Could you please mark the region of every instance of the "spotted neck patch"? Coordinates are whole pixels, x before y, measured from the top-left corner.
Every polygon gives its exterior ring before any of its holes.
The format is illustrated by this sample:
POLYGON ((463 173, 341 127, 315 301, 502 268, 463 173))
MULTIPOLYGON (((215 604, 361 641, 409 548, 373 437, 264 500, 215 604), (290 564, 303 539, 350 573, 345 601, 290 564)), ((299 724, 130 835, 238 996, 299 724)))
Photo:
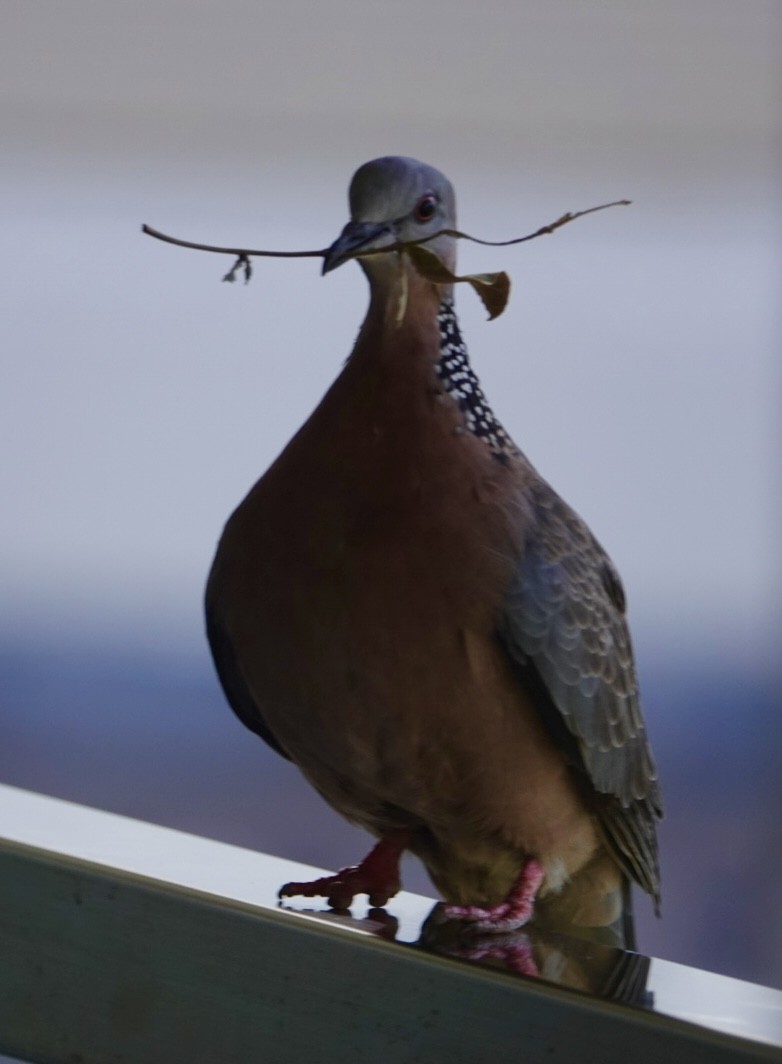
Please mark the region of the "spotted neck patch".
POLYGON ((512 440, 494 414, 481 388, 479 381, 470 364, 466 347, 460 332, 452 298, 446 297, 441 302, 438 314, 438 323, 440 338, 440 355, 436 367, 436 372, 446 393, 456 402, 465 419, 465 429, 484 441, 501 461, 517 451, 512 440))

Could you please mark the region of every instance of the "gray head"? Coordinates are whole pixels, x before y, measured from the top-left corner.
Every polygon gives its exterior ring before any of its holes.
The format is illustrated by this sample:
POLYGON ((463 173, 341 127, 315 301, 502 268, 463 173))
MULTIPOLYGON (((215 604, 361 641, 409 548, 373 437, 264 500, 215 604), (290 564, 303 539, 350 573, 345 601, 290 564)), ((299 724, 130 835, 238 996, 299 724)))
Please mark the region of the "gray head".
MULTIPOLYGON (((373 251, 398 242, 417 240, 446 228, 454 229, 456 220, 454 191, 448 179, 436 169, 412 158, 397 156, 387 156, 367 162, 355 172, 350 186, 349 199, 351 219, 324 258, 323 273, 328 272, 352 258, 362 258, 362 252, 373 251)), ((424 245, 436 254, 447 267, 454 269, 456 256, 456 239, 443 235, 424 245)), ((374 266, 381 270, 388 256, 366 255, 360 264, 371 274, 374 266)))

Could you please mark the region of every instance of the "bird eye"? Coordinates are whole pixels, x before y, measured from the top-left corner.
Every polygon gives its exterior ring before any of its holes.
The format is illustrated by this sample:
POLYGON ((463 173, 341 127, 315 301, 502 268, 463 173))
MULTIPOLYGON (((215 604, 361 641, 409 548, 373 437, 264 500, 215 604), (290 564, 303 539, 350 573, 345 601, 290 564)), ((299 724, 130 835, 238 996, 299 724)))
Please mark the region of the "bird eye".
POLYGON ((414 213, 417 221, 422 222, 428 222, 434 217, 437 207, 437 199, 433 194, 429 193, 422 197, 416 206, 414 213))

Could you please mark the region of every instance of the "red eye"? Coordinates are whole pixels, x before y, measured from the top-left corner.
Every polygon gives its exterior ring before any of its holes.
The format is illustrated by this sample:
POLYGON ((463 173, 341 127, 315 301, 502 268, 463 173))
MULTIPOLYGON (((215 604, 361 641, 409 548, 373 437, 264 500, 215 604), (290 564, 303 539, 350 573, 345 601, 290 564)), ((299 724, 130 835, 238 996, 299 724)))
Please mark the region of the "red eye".
POLYGON ((437 207, 437 202, 436 197, 432 194, 426 194, 421 199, 416 206, 414 214, 417 221, 422 222, 428 222, 434 217, 437 207))

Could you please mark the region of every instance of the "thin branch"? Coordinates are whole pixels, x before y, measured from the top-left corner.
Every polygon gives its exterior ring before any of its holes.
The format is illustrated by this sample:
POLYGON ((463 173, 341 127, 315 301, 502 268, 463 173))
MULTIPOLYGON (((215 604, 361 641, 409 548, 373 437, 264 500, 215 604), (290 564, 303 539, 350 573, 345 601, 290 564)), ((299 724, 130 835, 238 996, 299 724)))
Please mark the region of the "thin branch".
MULTIPOLYGON (((411 241, 402 241, 376 248, 361 250, 354 258, 400 251, 426 244, 442 236, 464 239, 485 246, 500 247, 522 243, 553 232, 568 223, 586 215, 616 206, 629 205, 632 201, 623 199, 575 212, 567 212, 555 221, 541 227, 534 232, 521 237, 503 241, 492 241, 476 238, 464 232, 453 229, 444 229, 425 237, 411 241)), ((178 246, 191 249, 237 256, 233 266, 224 277, 223 281, 234 282, 238 271, 242 269, 246 284, 252 275, 251 257, 272 257, 283 258, 324 257, 328 254, 329 248, 305 251, 277 251, 257 249, 247 249, 208 245, 173 237, 153 228, 143 223, 142 232, 162 241, 178 246)))
POLYGON ((543 235, 551 234, 557 229, 572 221, 589 214, 617 206, 631 205, 632 201, 627 199, 623 199, 575 212, 567 212, 554 222, 541 227, 533 233, 518 238, 502 241, 491 241, 480 239, 456 230, 443 230, 439 235, 449 235, 454 237, 466 239, 478 244, 488 246, 508 246, 528 241, 543 235))
POLYGON ((192 249, 210 252, 234 255, 242 259, 252 256, 281 257, 289 258, 300 257, 324 257, 328 249, 308 251, 284 251, 254 250, 202 244, 173 237, 153 228, 146 224, 142 224, 142 232, 155 238, 174 245, 192 249))

